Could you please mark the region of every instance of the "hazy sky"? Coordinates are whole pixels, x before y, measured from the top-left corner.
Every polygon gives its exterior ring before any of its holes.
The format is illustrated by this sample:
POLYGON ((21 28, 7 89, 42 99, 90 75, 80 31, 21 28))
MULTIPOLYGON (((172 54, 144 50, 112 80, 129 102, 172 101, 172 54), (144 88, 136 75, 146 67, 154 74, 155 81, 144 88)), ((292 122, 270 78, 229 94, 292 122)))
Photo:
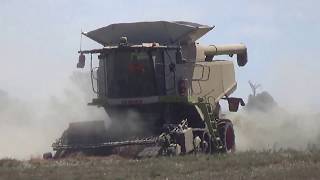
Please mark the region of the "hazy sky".
MULTIPOLYGON (((81 28, 86 31, 113 23, 124 22, 163 20, 171 21, 176 20, 190 21, 210 25, 216 25, 215 29, 199 41, 210 44, 237 43, 241 42, 247 44, 249 56, 249 64, 243 68, 237 68, 238 88, 237 94, 244 97, 251 92, 247 82, 249 80, 261 83, 264 89, 269 91, 284 104, 290 104, 301 100, 305 100, 306 105, 320 105, 320 99, 318 91, 320 87, 319 76, 320 60, 319 56, 320 48, 319 40, 320 26, 319 0, 274 0, 216 1, 212 0, 204 1, 175 1, 171 0, 153 1, 142 0, 114 1, 98 0, 94 1, 74 0, 0 0, 0 89, 7 91, 10 95, 26 99, 31 98, 42 98, 59 93, 66 83, 72 71, 76 70, 77 53, 81 28)), ((85 39, 83 48, 95 46, 92 41, 85 39)))

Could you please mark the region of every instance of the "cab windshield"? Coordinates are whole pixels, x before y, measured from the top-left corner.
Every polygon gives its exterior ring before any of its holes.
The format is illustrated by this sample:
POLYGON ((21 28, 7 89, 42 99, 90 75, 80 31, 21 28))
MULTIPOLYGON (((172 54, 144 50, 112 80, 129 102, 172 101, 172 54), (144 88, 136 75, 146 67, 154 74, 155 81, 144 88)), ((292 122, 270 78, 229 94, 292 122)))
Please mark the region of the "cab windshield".
POLYGON ((157 49, 150 50, 140 49, 115 49, 109 56, 107 62, 107 66, 108 96, 111 98, 123 98, 146 97, 164 94, 164 66, 163 61, 162 54, 161 50, 157 49))

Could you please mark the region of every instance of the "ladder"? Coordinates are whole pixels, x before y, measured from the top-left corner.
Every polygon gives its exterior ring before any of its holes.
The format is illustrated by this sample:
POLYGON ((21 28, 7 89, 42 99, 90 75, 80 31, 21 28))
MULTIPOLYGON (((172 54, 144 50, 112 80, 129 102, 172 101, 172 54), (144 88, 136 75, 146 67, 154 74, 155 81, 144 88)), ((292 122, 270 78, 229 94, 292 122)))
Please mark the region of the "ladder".
POLYGON ((216 149, 218 150, 222 150, 224 146, 219 134, 217 122, 217 118, 214 113, 213 110, 212 105, 209 103, 203 103, 202 108, 201 108, 203 112, 204 116, 204 119, 207 125, 209 132, 211 136, 212 142, 213 142, 216 149))

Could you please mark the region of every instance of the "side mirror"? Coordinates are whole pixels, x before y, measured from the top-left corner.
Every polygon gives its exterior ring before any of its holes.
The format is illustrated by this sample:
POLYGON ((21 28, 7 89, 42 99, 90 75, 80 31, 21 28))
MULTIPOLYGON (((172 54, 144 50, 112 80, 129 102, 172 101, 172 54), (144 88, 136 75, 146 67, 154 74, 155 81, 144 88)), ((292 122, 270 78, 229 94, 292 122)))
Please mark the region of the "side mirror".
POLYGON ((79 56, 78 63, 77 64, 77 68, 84 68, 85 64, 85 56, 82 52, 79 56))
POLYGON ((241 106, 245 106, 245 104, 242 98, 236 98, 232 97, 230 98, 226 98, 227 102, 228 100, 229 110, 231 112, 237 112, 239 107, 239 103, 241 106))

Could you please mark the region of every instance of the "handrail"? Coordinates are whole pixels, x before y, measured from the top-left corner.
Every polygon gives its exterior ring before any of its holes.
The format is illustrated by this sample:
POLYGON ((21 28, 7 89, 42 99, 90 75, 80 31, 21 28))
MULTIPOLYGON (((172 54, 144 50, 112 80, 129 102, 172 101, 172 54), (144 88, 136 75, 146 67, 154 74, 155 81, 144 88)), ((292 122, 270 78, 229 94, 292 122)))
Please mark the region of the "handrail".
MULTIPOLYGON (((91 55, 90 58, 90 70, 91 74, 90 72, 91 79, 91 83, 92 89, 95 94, 98 94, 98 90, 95 89, 93 79, 97 80, 97 78, 94 78, 93 71, 94 71, 92 63, 92 53, 89 55, 91 55)), ((95 68, 96 70, 96 67, 95 68)), ((98 85, 98 82, 97 83, 98 85)))

